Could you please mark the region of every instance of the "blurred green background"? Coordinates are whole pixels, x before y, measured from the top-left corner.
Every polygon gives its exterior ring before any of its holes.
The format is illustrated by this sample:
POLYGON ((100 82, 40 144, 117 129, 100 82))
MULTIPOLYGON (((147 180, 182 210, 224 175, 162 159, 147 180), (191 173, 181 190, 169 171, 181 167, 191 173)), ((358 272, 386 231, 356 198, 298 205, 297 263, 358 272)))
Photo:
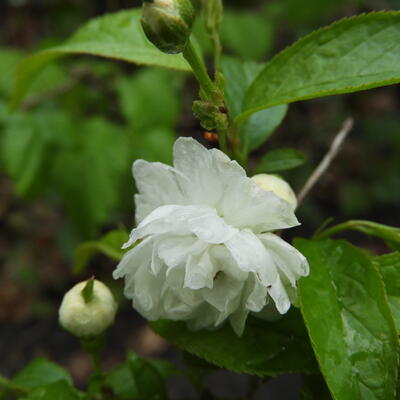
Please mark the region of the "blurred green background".
MULTIPOLYGON (((33 85, 18 112, 9 115, 7 105, 13 86, 16 66, 23 57, 34 51, 58 44, 89 19, 102 14, 141 5, 139 1, 117 0, 2 0, 0 18, 0 182, 0 372, 8 374, 18 369, 33 355, 45 353, 67 365, 73 372, 76 379, 84 381, 87 365, 74 340, 57 328, 56 313, 62 295, 76 280, 95 275, 112 285, 121 301, 118 286, 109 279, 116 263, 98 255, 80 276, 72 276, 75 249, 82 242, 95 239, 112 228, 132 228, 134 183, 130 172, 132 162, 137 158, 170 163, 172 144, 178 135, 193 136, 202 141, 203 132, 191 113, 191 103, 196 96, 197 86, 192 77, 183 73, 147 68, 86 56, 68 58, 46 68, 33 85)), ((290 232, 287 238, 297 235, 309 235, 329 216, 337 222, 352 218, 368 220, 400 226, 400 91, 397 85, 359 93, 332 97, 292 104, 283 123, 265 145, 251 156, 250 166, 255 166, 265 151, 282 147, 293 147, 305 153, 308 160, 304 167, 282 174, 298 191, 322 158, 343 121, 350 116, 355 119, 355 126, 337 159, 298 211, 302 226, 290 232)), ((226 10, 221 36, 226 53, 244 60, 267 61, 274 54, 305 34, 341 18, 365 12, 400 8, 400 0, 304 0, 234 1, 225 0, 226 10)), ((166 348, 146 330, 136 333, 141 320, 126 306, 110 336, 116 339, 108 351, 110 365, 121 356, 127 345, 143 354, 154 354, 166 348)), ((210 46, 199 19, 194 28, 205 55, 210 55, 210 46)), ((383 251, 382 244, 355 234, 351 239, 377 252, 383 251)))

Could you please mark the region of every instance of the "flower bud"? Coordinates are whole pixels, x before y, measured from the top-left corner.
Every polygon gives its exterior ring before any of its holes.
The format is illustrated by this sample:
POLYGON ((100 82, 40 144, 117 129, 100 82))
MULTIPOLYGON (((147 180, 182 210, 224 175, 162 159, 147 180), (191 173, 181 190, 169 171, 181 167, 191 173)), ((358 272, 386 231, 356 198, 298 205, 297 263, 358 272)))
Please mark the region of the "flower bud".
POLYGON ((260 187, 265 190, 274 192, 277 196, 293 205, 296 209, 297 205, 297 199, 295 194, 287 182, 281 178, 275 175, 267 174, 258 174, 252 177, 256 184, 260 187))
POLYGON ((89 281, 80 282, 67 292, 64 297, 59 310, 59 320, 61 325, 72 334, 80 338, 97 336, 104 332, 113 322, 117 309, 117 305, 110 290, 100 281, 94 279, 92 290, 90 297, 85 299, 83 291, 89 281))
POLYGON ((166 53, 179 53, 184 50, 190 37, 191 31, 195 16, 195 11, 190 0, 143 0, 143 15, 141 21, 143 29, 147 37, 157 48, 166 53))

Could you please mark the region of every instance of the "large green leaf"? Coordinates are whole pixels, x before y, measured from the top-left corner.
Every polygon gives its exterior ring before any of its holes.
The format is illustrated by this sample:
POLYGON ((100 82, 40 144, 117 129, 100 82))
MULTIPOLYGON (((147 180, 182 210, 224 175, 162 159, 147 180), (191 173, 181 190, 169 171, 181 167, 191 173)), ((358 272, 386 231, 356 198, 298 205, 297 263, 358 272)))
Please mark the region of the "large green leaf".
POLYGON ((231 327, 227 325, 216 331, 189 331, 184 322, 156 321, 151 324, 156 332, 178 347, 207 361, 220 367, 240 373, 244 373, 261 376, 273 376, 284 373, 295 372, 312 373, 318 371, 301 317, 296 310, 292 311, 278 322, 267 322, 254 318, 249 318, 243 336, 239 337, 232 331, 231 327))
POLYGON ((307 257, 311 268, 310 277, 300 279, 299 292, 302 312, 321 370, 324 375, 333 397, 337 400, 374 399, 389 400, 395 398, 398 361, 398 339, 381 277, 368 255, 344 241, 310 241, 298 238, 295 243, 297 248, 307 257))
POLYGON ((400 253, 397 252, 392 253, 380 256, 374 258, 374 261, 377 265, 383 277, 388 297, 388 299, 395 321, 397 329, 398 334, 400 335, 400 253))
POLYGON ((82 27, 69 39, 63 44, 37 53, 23 60, 17 69, 17 82, 11 106, 16 108, 26 92, 31 81, 42 68, 49 63, 65 55, 80 54, 85 54, 121 60, 137 64, 152 65, 181 70, 190 70, 189 66, 181 55, 168 55, 161 52, 146 39, 140 24, 141 9, 131 9, 93 19, 82 27))
MULTIPOLYGON (((222 67, 225 77, 225 92, 227 105, 232 118, 240 114, 243 110, 243 105, 245 94, 248 88, 262 68, 263 64, 252 62, 246 62, 237 60, 233 58, 225 57, 222 60, 222 67)), ((245 147, 249 150, 253 150, 260 146, 274 131, 286 115, 287 109, 287 105, 281 105, 255 113, 241 125, 241 139, 245 147)))
POLYGON ((245 111, 236 118, 240 120, 257 111, 280 104, 336 94, 353 92, 396 83, 400 81, 400 12, 380 12, 362 15, 340 21, 310 34, 284 50, 269 62, 253 83, 246 94, 245 111))

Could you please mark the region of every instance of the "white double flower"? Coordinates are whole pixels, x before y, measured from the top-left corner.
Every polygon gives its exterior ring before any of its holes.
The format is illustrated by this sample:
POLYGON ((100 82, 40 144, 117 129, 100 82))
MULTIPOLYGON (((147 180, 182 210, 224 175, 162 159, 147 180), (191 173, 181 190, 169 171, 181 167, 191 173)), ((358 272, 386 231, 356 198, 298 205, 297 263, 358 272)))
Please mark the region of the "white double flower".
POLYGON ((125 248, 135 245, 124 257, 113 274, 115 278, 125 277, 125 295, 133 300, 133 306, 148 320, 166 319, 187 321, 192 329, 219 327, 228 318, 236 334, 242 335, 248 314, 261 312, 271 298, 280 314, 286 313, 294 300, 296 292, 296 280, 309 274, 309 267, 305 257, 289 244, 270 232, 299 225, 294 213, 294 205, 278 196, 273 192, 264 190, 253 180, 247 177, 244 169, 217 149, 208 150, 192 138, 179 138, 174 144, 174 167, 138 160, 133 164, 133 173, 139 193, 135 196, 137 228, 133 229, 125 248))

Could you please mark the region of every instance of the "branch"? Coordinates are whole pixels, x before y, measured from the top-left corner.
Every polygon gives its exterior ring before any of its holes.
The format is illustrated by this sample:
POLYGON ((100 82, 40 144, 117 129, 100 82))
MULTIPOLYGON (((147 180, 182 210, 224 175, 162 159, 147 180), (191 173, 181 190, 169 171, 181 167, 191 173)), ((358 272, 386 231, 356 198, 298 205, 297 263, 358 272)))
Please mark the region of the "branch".
POLYGON ((341 130, 337 134, 334 139, 328 152, 313 173, 309 178, 300 192, 297 198, 298 202, 298 205, 300 205, 304 199, 316 184, 321 177, 326 171, 329 167, 332 162, 337 155, 344 141, 349 133, 353 127, 354 122, 352 118, 347 118, 343 124, 341 130))

